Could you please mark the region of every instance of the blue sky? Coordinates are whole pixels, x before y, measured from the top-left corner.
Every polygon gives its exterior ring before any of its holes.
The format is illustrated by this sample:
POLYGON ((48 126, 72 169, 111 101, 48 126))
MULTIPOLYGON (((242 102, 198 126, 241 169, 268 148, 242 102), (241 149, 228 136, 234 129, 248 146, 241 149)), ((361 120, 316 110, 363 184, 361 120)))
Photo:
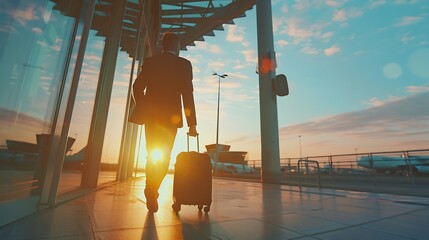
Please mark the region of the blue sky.
MULTIPOLYGON (((310 0, 290 1, 272 0, 274 35, 278 66, 275 72, 287 75, 291 95, 278 98, 278 117, 280 132, 280 157, 299 157, 299 134, 302 142, 302 152, 303 156, 361 152, 418 149, 429 147, 429 44, 429 1, 417 0, 374 0, 370 1, 332 0, 310 0)), ((192 61, 194 68, 194 82, 201 146, 215 142, 216 130, 217 78, 212 76, 213 71, 230 75, 222 81, 219 142, 233 145, 231 150, 244 150, 249 152, 249 159, 260 159, 260 137, 258 76, 255 72, 257 63, 256 8, 246 12, 247 17, 234 20, 236 25, 224 25, 225 31, 215 31, 216 37, 205 37, 205 42, 196 42, 196 47, 190 47, 180 54, 192 61)), ((186 146, 184 134, 179 132, 176 151, 180 151, 186 146)))

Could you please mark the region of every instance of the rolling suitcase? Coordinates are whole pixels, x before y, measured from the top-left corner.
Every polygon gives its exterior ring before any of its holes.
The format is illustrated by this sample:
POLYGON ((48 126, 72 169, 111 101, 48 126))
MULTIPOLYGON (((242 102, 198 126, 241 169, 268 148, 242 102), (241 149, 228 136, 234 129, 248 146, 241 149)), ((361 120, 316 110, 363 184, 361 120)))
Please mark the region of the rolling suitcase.
POLYGON ((199 136, 197 135, 197 152, 193 151, 189 151, 189 133, 187 136, 187 152, 183 152, 179 153, 176 159, 173 186, 173 203, 172 208, 177 214, 181 209, 181 205, 197 205, 200 212, 204 208, 204 212, 209 212, 210 210, 212 190, 212 172, 211 159, 208 154, 199 152, 199 136))

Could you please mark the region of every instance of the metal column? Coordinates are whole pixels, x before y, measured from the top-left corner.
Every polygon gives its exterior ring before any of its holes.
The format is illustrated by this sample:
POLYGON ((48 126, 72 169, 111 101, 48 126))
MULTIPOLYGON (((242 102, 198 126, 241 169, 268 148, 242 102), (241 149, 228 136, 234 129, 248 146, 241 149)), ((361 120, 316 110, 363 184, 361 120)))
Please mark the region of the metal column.
POLYGON ((259 90, 260 92, 260 113, 261 135, 261 151, 262 167, 261 178, 262 182, 271 183, 276 183, 280 182, 280 167, 279 144, 278 122, 276 94, 273 92, 272 85, 272 80, 275 76, 275 69, 276 65, 273 38, 272 15, 271 4, 271 0, 257 0, 256 3, 257 23, 258 53, 259 90))
POLYGON ((106 43, 104 51, 97 90, 88 142, 86 157, 88 160, 88 166, 84 169, 82 181, 82 185, 88 187, 96 187, 98 182, 99 170, 107 122, 109 107, 110 103, 118 52, 120 46, 122 29, 123 22, 126 5, 127 0, 118 0, 113 2, 113 15, 109 34, 106 39, 106 43))

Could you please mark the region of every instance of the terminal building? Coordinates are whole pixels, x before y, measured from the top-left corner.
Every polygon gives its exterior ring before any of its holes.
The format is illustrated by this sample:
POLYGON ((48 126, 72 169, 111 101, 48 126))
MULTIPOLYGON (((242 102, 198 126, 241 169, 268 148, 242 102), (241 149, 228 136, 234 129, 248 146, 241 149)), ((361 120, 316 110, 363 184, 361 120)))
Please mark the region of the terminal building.
MULTIPOLYGON (((256 0, 230 0, 226 1, 206 0, 54 0, 26 1, 6 0, 0 3, 0 127, 0 226, 4 225, 72 197, 100 187, 109 182, 120 181, 133 177, 136 157, 145 153, 137 151, 141 127, 127 122, 129 110, 133 103, 131 95, 131 86, 145 57, 155 55, 160 51, 158 45, 161 34, 166 31, 175 32, 180 35, 182 50, 198 41, 204 41, 204 36, 214 36, 214 31, 223 29, 222 24, 233 24, 233 19, 245 16, 245 12, 257 5, 256 0)), ((274 131, 261 129, 265 133, 262 147, 269 158, 263 161, 262 172, 266 181, 272 181, 279 172, 277 123, 264 124, 274 131)), ((275 94, 271 90, 271 81, 264 81, 270 84, 261 87, 261 104, 266 104, 263 115, 271 121, 271 114, 276 118, 275 94)), ((258 41, 260 55, 269 56, 273 52, 270 34, 264 34, 258 41)), ((268 23, 263 19, 258 19, 258 30, 271 33, 271 10, 265 14, 268 23)), ((261 1, 260 13, 271 6, 269 1, 261 1)), ((271 79, 275 73, 271 71, 258 77, 271 79)))

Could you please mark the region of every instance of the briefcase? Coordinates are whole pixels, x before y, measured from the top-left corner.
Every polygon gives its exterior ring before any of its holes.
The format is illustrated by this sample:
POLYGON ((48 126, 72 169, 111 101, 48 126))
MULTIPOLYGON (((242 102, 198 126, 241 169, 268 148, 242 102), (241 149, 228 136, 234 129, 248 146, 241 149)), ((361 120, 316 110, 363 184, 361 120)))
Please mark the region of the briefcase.
POLYGON ((200 212, 204 207, 204 212, 209 212, 212 200, 212 170, 211 159, 208 154, 199 152, 199 137, 197 134, 197 148, 198 152, 193 151, 189 151, 189 135, 188 133, 187 140, 188 151, 179 153, 176 159, 174 175, 173 190, 173 203, 172 208, 177 214, 181 209, 181 205, 197 205, 200 212))
POLYGON ((132 98, 131 110, 129 114, 128 121, 135 124, 139 125, 143 125, 146 123, 147 119, 148 116, 146 94, 142 93, 140 94, 134 98, 132 98))

